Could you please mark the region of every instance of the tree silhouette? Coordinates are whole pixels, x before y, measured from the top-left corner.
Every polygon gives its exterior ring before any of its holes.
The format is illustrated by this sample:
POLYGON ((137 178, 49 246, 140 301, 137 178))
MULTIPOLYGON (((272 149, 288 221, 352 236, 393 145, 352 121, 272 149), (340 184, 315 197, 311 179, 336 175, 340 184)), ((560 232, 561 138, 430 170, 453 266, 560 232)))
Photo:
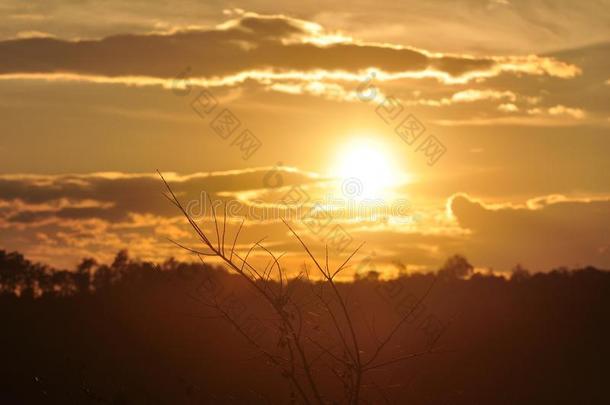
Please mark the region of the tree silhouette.
POLYGON ((443 279, 451 280, 460 279, 466 278, 472 274, 474 268, 468 261, 464 256, 457 254, 448 258, 441 268, 438 271, 438 276, 443 279))
POLYGON ((526 280, 531 276, 528 270, 524 268, 521 264, 517 264, 511 271, 511 280, 514 281, 520 282, 526 280))
POLYGON ((74 280, 75 286, 78 292, 82 293, 86 293, 90 292, 92 275, 94 269, 97 265, 97 261, 92 258, 85 258, 77 267, 74 276, 74 280))

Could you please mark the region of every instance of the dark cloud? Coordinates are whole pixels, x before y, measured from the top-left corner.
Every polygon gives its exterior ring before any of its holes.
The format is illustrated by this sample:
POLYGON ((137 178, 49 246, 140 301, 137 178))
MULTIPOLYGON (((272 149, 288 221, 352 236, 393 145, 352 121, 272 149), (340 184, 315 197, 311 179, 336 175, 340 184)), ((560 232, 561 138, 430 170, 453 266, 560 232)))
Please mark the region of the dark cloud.
POLYGON ((520 262, 537 270, 547 270, 555 266, 591 264, 606 267, 610 266, 610 200, 584 200, 578 201, 530 200, 530 207, 490 207, 462 195, 452 199, 451 208, 461 227, 469 229, 472 233, 465 244, 466 253, 476 262, 498 266, 502 269, 520 262))
MULTIPOLYGON (((493 75, 506 62, 523 66, 526 72, 532 70, 532 61, 501 60, 491 58, 442 55, 430 55, 422 51, 408 48, 346 41, 338 43, 323 45, 307 40, 324 38, 324 31, 317 25, 283 16, 261 16, 254 14, 246 14, 231 23, 216 29, 183 31, 170 34, 132 35, 117 35, 98 40, 70 41, 52 38, 35 38, 11 40, 0 42, 0 74, 23 73, 70 73, 109 77, 142 76, 171 79, 190 65, 190 75, 197 77, 221 77, 246 71, 270 69, 281 71, 339 70, 353 72, 368 68, 375 67, 390 73, 410 73, 431 70, 454 77, 459 77, 468 73, 489 71, 493 75)), ((566 68, 559 65, 555 70, 566 68)))
POLYGON ((164 78, 172 78, 188 66, 192 68, 191 75, 204 77, 229 75, 248 70, 274 68, 290 70, 330 69, 342 69, 351 70, 377 66, 390 71, 409 71, 422 70, 428 66, 428 58, 419 52, 370 46, 338 45, 325 48, 310 44, 299 44, 285 45, 280 41, 296 34, 309 35, 304 29, 294 25, 287 19, 271 19, 243 18, 236 27, 220 30, 180 32, 169 35, 118 35, 99 40, 67 41, 51 38, 34 38, 0 42, 0 73, 36 73, 65 72, 113 77, 134 75, 164 78))
POLYGON ((6 219, 10 222, 21 223, 35 223, 49 218, 68 219, 80 220, 83 219, 100 219, 114 222, 124 220, 127 216, 127 212, 120 208, 114 207, 105 208, 101 207, 67 207, 56 210, 29 210, 21 211, 11 215, 6 219))
MULTIPOLYGON (((153 175, 126 175, 106 176, 94 175, 37 176, 12 176, 0 177, 0 200, 9 201, 18 200, 26 204, 51 205, 59 200, 79 202, 84 201, 94 201, 97 206, 74 206, 55 208, 51 206, 45 209, 35 208, 26 209, 7 215, 10 222, 34 222, 51 217, 70 219, 98 218, 113 221, 125 220, 130 213, 149 214, 164 216, 175 216, 177 211, 161 194, 166 190, 160 178, 153 175)), ((261 189, 271 186, 286 186, 309 183, 313 181, 307 174, 296 171, 282 169, 273 173, 269 169, 261 168, 244 171, 234 171, 192 175, 183 177, 171 175, 167 179, 176 194, 186 205, 188 201, 205 199, 208 195, 213 199, 219 199, 218 193, 261 189), (270 173, 280 177, 272 179, 267 177, 270 173)))

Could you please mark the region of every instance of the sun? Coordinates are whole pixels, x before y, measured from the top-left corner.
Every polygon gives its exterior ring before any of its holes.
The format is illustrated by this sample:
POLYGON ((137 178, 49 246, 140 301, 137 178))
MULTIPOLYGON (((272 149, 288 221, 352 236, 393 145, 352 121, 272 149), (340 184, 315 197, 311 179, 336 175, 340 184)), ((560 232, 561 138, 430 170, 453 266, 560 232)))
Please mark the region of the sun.
POLYGON ((340 181, 341 192, 345 197, 363 199, 377 199, 386 197, 390 189, 404 181, 404 175, 398 169, 393 159, 393 155, 384 144, 365 138, 359 138, 342 147, 332 171, 332 175, 340 181))

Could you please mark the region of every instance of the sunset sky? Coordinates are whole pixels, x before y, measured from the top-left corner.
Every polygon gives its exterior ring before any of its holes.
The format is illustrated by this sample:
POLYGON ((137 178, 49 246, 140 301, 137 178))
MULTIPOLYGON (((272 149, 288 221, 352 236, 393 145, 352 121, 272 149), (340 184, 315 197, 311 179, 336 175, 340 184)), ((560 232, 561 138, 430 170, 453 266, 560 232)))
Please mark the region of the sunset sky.
POLYGON ((341 261, 363 241, 356 263, 368 260, 391 276, 394 272, 436 269, 452 253, 462 253, 478 268, 506 272, 518 263, 535 272, 562 266, 610 266, 610 1, 471 1, 283 2, 115 1, 97 2, 1 0, 0 5, 0 249, 19 250, 32 259, 59 266, 72 266, 87 255, 107 262, 123 247, 140 259, 190 258, 166 238, 196 246, 195 239, 177 210, 164 197, 158 168, 183 202, 193 209, 209 232, 215 227, 205 209, 207 196, 239 208, 229 218, 229 237, 246 215, 240 250, 265 237, 265 246, 285 256, 286 263, 298 268, 305 256, 276 213, 302 203, 302 211, 320 213, 322 222, 293 218, 291 222, 320 258, 327 243, 332 260, 341 261), (389 215, 368 216, 372 204, 389 215), (308 199, 297 203, 290 198, 303 191, 308 199), (337 246, 334 232, 341 232, 345 245, 337 246), (354 213, 349 204, 367 209, 354 213))

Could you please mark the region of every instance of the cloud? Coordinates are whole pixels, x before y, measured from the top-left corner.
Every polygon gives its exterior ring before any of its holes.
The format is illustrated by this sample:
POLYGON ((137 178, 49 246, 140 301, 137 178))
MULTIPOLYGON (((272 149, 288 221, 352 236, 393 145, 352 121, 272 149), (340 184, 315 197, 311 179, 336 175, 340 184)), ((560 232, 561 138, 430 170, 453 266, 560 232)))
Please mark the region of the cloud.
MULTIPOLYGON (((7 202, 4 207, 0 206, 0 212, 9 223, 32 223, 51 218, 68 219, 97 218, 113 222, 127 220, 130 213, 149 214, 164 216, 174 216, 177 212, 160 194, 164 190, 162 182, 156 174, 93 173, 80 175, 8 175, 0 176, 0 202, 7 202)), ((202 189, 213 199, 247 190, 255 190, 277 185, 275 179, 265 179, 272 168, 262 168, 182 175, 167 173, 165 177, 182 201, 200 200, 202 189)), ((314 174, 287 167, 274 168, 281 181, 281 185, 286 186, 310 183, 316 181, 314 174)))
MULTIPOLYGON (((162 196, 164 185, 156 174, 129 174, 112 172, 74 175, 0 175, 0 238, 3 242, 3 248, 18 249, 38 260, 43 260, 53 264, 70 266, 86 255, 107 261, 116 251, 127 247, 138 257, 153 260, 162 260, 171 256, 187 257, 165 239, 181 239, 187 243, 196 243, 194 236, 179 211, 162 196)), ((315 174, 288 167, 261 168, 181 175, 167 172, 165 177, 180 200, 201 222, 204 229, 213 234, 209 198, 215 201, 231 201, 236 193, 276 187, 283 189, 296 185, 305 185, 319 181, 315 174)), ((247 241, 251 233, 266 232, 282 223, 277 217, 274 222, 253 220, 244 231, 247 241)), ((233 230, 238 225, 243 212, 231 212, 227 226, 233 230)), ((285 233, 276 229, 273 234, 283 239, 285 233)), ((216 205, 217 212, 221 212, 223 205, 216 205)), ((247 200, 242 206, 248 208, 247 200)))
POLYGON ((515 101, 517 97, 513 92, 509 91, 482 90, 481 90, 466 90, 456 93, 452 97, 452 101, 457 102, 471 102, 475 101, 492 99, 493 100, 506 99, 510 101, 515 101))
POLYGON ((585 117, 585 113, 582 109, 578 108, 573 108, 567 107, 563 105, 557 105, 548 109, 548 113, 551 115, 563 115, 571 117, 575 119, 581 119, 585 117))
MULTIPOLYGON (((434 123, 443 126, 488 126, 507 125, 537 127, 548 127, 575 126, 580 125, 582 120, 587 116, 587 112, 580 108, 571 107, 567 107, 563 105, 557 105, 549 108, 538 107, 530 108, 524 111, 525 114, 518 116, 478 117, 453 120, 435 120, 434 123)), ((498 106, 498 110, 505 113, 515 113, 520 111, 519 107, 512 103, 504 103, 498 106)), ((602 118, 588 119, 589 123, 603 127, 608 125, 607 121, 602 118)))
POLYGON ((47 38, 54 37, 54 35, 49 33, 39 31, 31 30, 29 31, 21 31, 17 33, 16 37, 21 39, 26 38, 47 38))
MULTIPOLYGON (((609 217, 610 198, 572 197, 558 194, 529 199, 522 204, 484 203, 462 193, 449 199, 450 217, 441 203, 408 201, 408 214, 417 214, 421 219, 416 223, 395 222, 363 217, 356 220, 340 211, 333 213, 329 229, 339 225, 350 236, 352 248, 361 241, 367 241, 367 249, 376 251, 381 260, 402 260, 417 268, 435 268, 449 253, 460 252, 466 254, 472 262, 505 270, 520 261, 538 271, 561 265, 590 264, 607 267, 610 263, 609 217)), ((0 175, 0 234, 5 248, 21 249, 36 259, 69 265, 86 255, 106 260, 119 249, 127 247, 138 257, 157 260, 184 253, 167 242, 166 237, 194 246, 198 243, 178 211, 160 195, 164 185, 154 174, 97 173, 84 175, 0 175)), ((326 180, 314 174, 290 168, 259 168, 253 169, 183 175, 168 173, 166 177, 178 197, 210 235, 216 234, 209 207, 202 209, 201 204, 207 204, 207 198, 223 201, 239 201, 248 211, 229 212, 228 228, 233 233, 243 217, 247 218, 242 244, 265 237, 270 247, 287 253, 296 266, 302 258, 298 245, 290 236, 278 216, 263 217, 262 212, 272 206, 296 184, 307 190, 314 199, 327 193, 326 180)), ((315 233, 301 217, 288 217, 316 254, 324 255, 324 232, 315 233)), ((216 205, 217 212, 222 212, 224 205, 216 205)))
MULTIPOLYGON (((39 260, 70 265, 84 256, 93 256, 102 260, 126 246, 138 257, 158 260, 180 253, 165 238, 176 239, 193 246, 197 244, 195 236, 178 210, 160 194, 165 189, 158 176, 151 174, 130 174, 110 172, 72 175, 0 175, 0 234, 4 248, 18 249, 39 260)), ((221 202, 214 207, 220 219, 227 210, 228 227, 233 233, 244 217, 245 221, 243 243, 265 237, 268 245, 286 252, 297 261, 302 259, 297 241, 289 235, 280 218, 289 220, 316 253, 321 255, 329 231, 340 226, 353 246, 363 239, 374 243, 384 241, 382 234, 400 235, 400 240, 413 240, 416 234, 422 235, 422 246, 406 250, 420 252, 415 257, 420 263, 429 264, 441 260, 432 254, 428 241, 443 240, 459 234, 459 230, 442 224, 423 227, 418 223, 406 223, 404 217, 415 213, 411 202, 403 200, 391 205, 370 207, 346 201, 336 202, 341 198, 337 187, 333 189, 328 179, 315 174, 287 167, 261 167, 263 168, 183 175, 166 172, 165 177, 187 210, 210 235, 216 234, 209 199, 221 202), (336 204, 336 210, 323 218, 331 218, 324 232, 312 230, 317 226, 307 214, 316 201, 336 204), (295 185, 308 194, 302 210, 287 211, 285 204, 298 207, 299 202, 291 204, 289 196, 294 196, 295 185)), ((385 243, 387 251, 394 255, 402 254, 385 243)), ((333 253, 333 260, 345 260, 343 256, 333 253)), ((424 214, 432 219, 435 214, 424 214)))
POLYGON ((461 227, 470 230, 470 235, 464 245, 464 252, 476 263, 486 263, 504 270, 519 262, 536 270, 544 270, 563 265, 585 265, 590 264, 607 268, 610 264, 610 236, 608 232, 610 228, 610 197, 590 198, 571 198, 561 195, 546 196, 529 200, 524 205, 504 204, 489 205, 462 194, 451 197, 449 204, 452 213, 461 227))
POLYGON ((326 30, 318 24, 281 15, 268 16, 251 13, 245 13, 214 28, 179 31, 165 34, 135 35, 118 35, 96 40, 81 40, 71 41, 54 38, 31 38, 0 41, 0 75, 6 79, 86 80, 96 82, 121 82, 129 84, 161 84, 171 86, 174 78, 189 66, 189 76, 205 85, 238 83, 248 79, 272 83, 287 80, 311 81, 313 75, 322 80, 358 81, 366 70, 377 69, 380 81, 430 77, 447 82, 465 82, 478 78, 486 78, 508 73, 569 78, 581 74, 578 67, 552 58, 533 55, 525 56, 501 56, 479 57, 434 53, 399 45, 358 41, 326 30))
POLYGON ((421 99, 414 102, 410 102, 410 104, 416 104, 436 107, 445 106, 462 103, 471 103, 479 101, 494 100, 507 100, 512 102, 516 101, 518 96, 514 92, 506 90, 501 91, 490 89, 467 89, 454 93, 449 97, 444 97, 438 100, 430 99, 429 100, 421 99))
POLYGON ((498 106, 498 110, 502 111, 503 112, 517 112, 520 110, 519 109, 515 104, 511 103, 504 103, 498 106))

